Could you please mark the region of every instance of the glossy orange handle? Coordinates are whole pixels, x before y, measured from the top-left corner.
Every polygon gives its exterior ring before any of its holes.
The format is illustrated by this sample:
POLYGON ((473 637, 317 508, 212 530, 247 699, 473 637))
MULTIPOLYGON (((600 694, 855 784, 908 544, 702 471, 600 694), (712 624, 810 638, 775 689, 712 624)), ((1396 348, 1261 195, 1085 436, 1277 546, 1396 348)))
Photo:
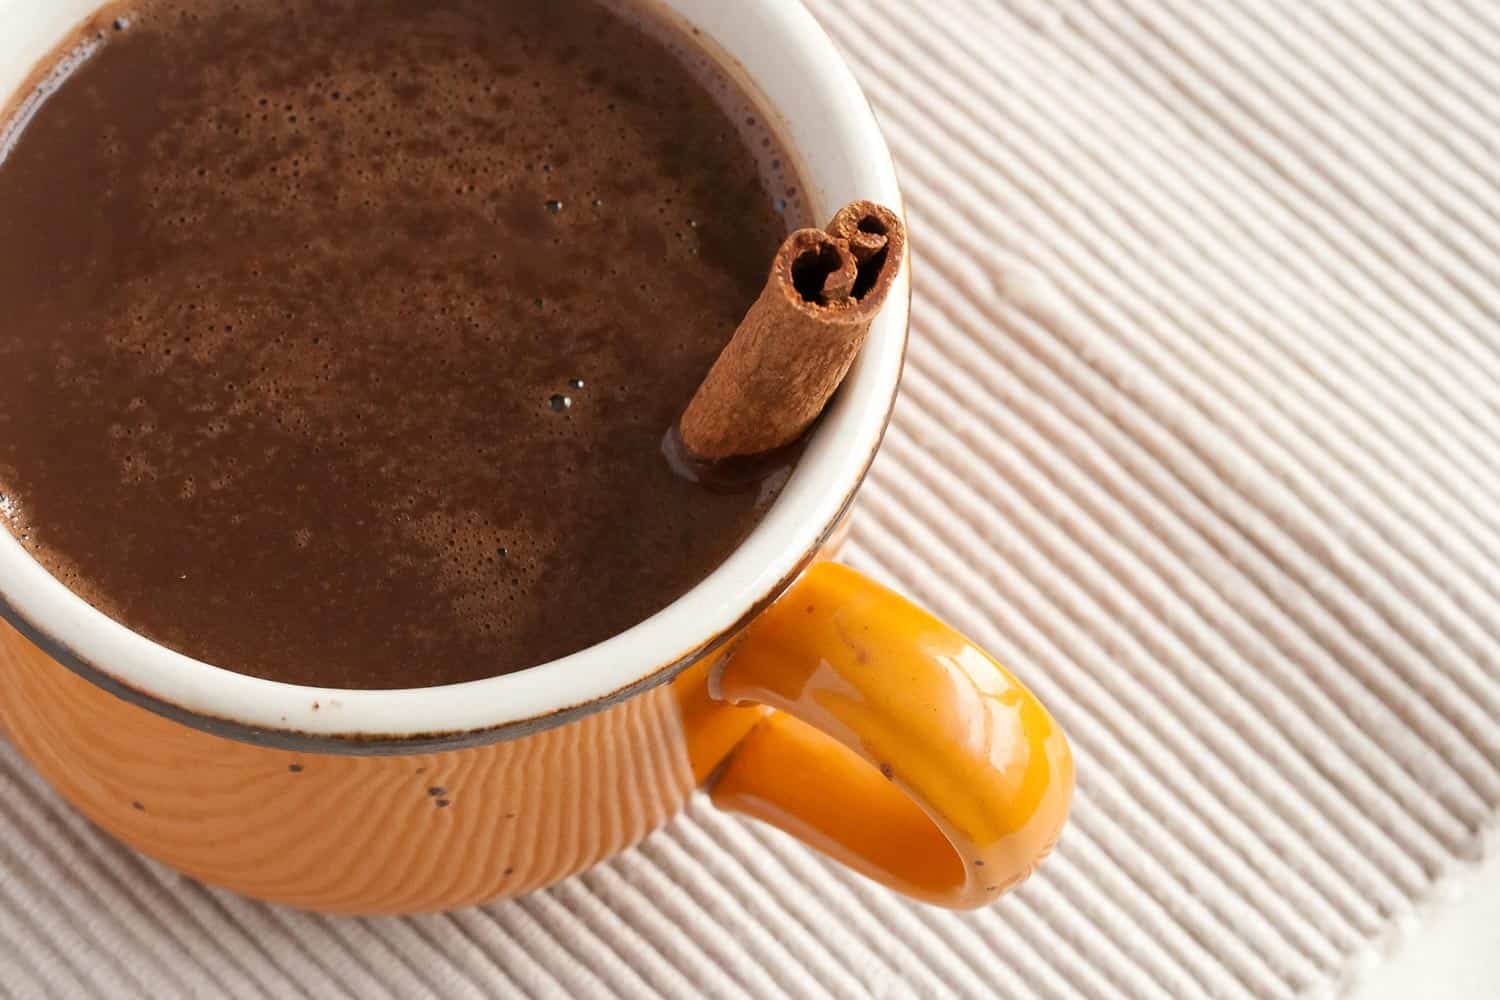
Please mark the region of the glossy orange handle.
POLYGON ((893 592, 844 566, 827 562, 814 565, 783 598, 754 621, 709 677, 710 694, 726 703, 758 703, 779 710, 763 716, 732 749, 710 791, 717 806, 767 821, 878 882, 918 899, 959 909, 984 905, 1024 879, 1052 848, 1065 821, 1073 788, 1073 765, 1066 737, 1040 702, 1004 668, 961 634, 893 592))

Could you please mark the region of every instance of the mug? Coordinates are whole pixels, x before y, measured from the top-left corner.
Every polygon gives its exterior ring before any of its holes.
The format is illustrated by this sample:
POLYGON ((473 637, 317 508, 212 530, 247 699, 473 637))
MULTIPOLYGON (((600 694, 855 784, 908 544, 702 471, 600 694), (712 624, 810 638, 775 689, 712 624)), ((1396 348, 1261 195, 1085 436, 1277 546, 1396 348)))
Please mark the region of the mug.
MULTIPOLYGON (((149 641, 98 612, 42 569, 8 532, 0 532, 0 728, 59 793, 92 821, 138 851, 212 885, 301 908, 350 913, 406 913, 459 907, 535 890, 580 871, 640 841, 703 787, 717 806, 772 824, 855 870, 913 898, 950 907, 982 906, 1022 880, 1053 847, 1068 812, 1074 771, 1066 737, 1032 693, 978 647, 910 602, 830 559, 849 505, 878 448, 899 386, 910 303, 907 267, 854 367, 778 501, 734 554, 697 587, 645 622, 590 648, 540 666, 475 682, 410 690, 335 690, 275 683, 193 660, 149 641)), ((663 14, 685 22, 737 72, 798 157, 812 208, 822 216, 856 197, 901 206, 895 170, 870 108, 832 44, 797 0, 669 0, 663 14)), ((37 63, 98 8, 98 0, 0 0, 0 96, 20 93, 37 63)))

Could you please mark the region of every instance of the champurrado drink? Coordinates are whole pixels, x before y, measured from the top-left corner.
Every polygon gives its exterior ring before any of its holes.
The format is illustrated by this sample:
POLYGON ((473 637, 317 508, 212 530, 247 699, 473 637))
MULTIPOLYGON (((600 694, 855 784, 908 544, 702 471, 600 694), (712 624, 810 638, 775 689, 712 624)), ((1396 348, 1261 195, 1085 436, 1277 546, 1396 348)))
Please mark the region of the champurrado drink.
POLYGON ((45 96, 7 114, 0 182, 0 522, 71 589, 120 622, 185 654, 240 672, 297 683, 354 687, 410 687, 463 681, 519 669, 590 645, 645 619, 702 579, 747 535, 776 495, 784 474, 747 493, 716 495, 677 478, 658 455, 661 439, 758 293, 781 237, 807 220, 789 161, 744 98, 692 38, 625 5, 584 0, 294 0, 125 4, 109 11, 41 79, 45 96))

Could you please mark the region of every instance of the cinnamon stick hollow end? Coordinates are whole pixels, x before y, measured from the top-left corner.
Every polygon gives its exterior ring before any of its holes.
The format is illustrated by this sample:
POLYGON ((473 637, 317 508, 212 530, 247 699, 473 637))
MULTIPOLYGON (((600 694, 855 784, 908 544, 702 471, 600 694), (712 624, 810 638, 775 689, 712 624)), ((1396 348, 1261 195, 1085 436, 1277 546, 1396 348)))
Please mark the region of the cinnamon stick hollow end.
POLYGON ((899 216, 889 208, 868 200, 860 200, 848 204, 837 212, 826 229, 831 235, 847 242, 856 261, 857 277, 851 296, 872 319, 883 305, 898 274, 906 252, 905 226, 899 216))
POLYGON ((710 462, 765 453, 792 443, 815 422, 852 365, 897 275, 905 249, 904 229, 898 215, 870 202, 856 202, 837 213, 828 230, 805 229, 792 233, 777 252, 765 288, 691 400, 677 427, 681 442, 691 457, 710 462))

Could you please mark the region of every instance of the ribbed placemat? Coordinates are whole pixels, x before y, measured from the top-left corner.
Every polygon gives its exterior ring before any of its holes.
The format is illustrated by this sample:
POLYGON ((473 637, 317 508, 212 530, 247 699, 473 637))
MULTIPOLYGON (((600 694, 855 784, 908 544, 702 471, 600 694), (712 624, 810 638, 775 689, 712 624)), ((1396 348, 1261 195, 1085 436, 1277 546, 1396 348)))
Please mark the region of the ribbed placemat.
POLYGON ((717 815, 701 803, 634 851, 545 893, 479 910, 411 920, 333 920, 270 908, 202 888, 122 849, 70 813, 8 748, 0 756, 0 995, 442 997, 1286 996, 1333 989, 1454 866, 1475 855, 1500 802, 1500 7, 1487 0, 815 0, 811 4, 866 86, 901 162, 916 247, 914 337, 902 404, 862 502, 849 560, 924 601, 1009 662, 1071 730, 1080 780, 1073 822, 1054 858, 1025 887, 988 910, 963 916, 909 905, 820 861, 776 833, 717 815))

